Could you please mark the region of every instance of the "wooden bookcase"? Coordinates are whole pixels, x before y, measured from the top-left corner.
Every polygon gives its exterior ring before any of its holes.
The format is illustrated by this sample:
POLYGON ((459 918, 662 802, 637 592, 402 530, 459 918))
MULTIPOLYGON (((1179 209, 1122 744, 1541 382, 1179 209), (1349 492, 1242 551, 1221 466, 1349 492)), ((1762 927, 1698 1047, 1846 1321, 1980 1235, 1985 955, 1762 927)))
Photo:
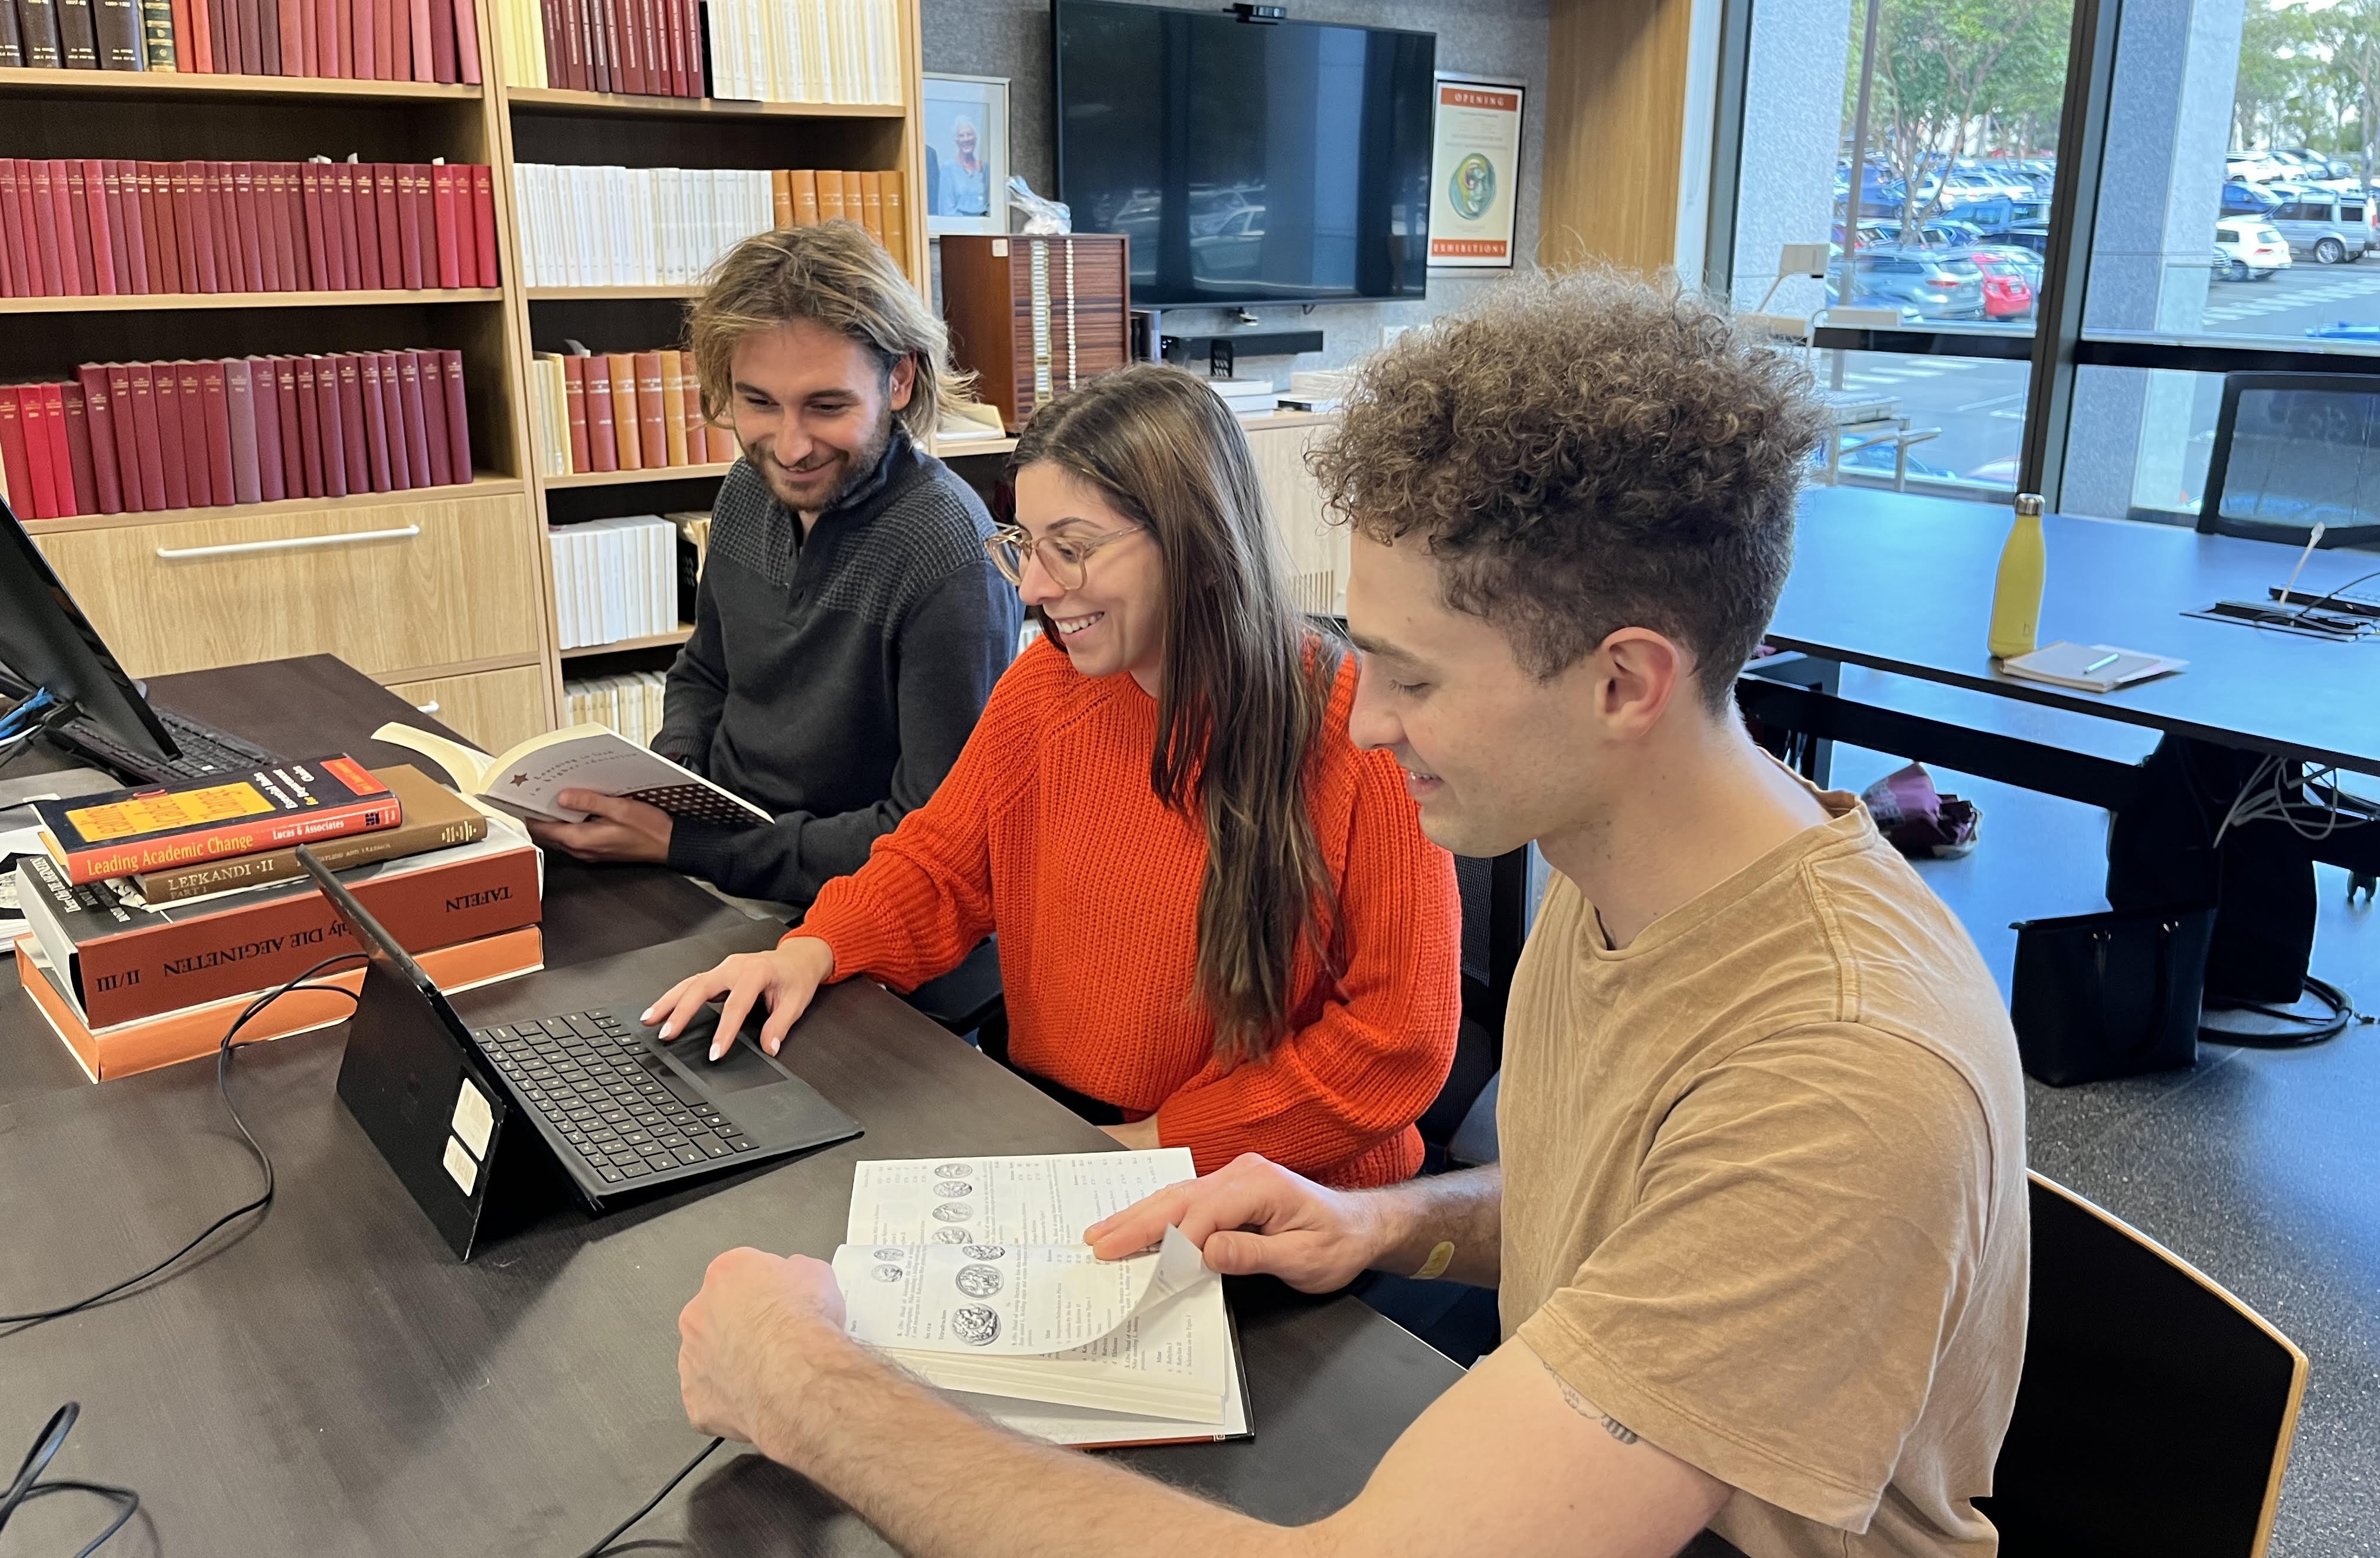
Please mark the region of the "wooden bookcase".
MULTIPOLYGON (((531 354, 573 336, 598 351, 662 347, 680 340, 687 287, 527 289, 521 285, 513 163, 774 168, 813 166, 898 171, 913 218, 905 262, 914 278, 929 274, 922 197, 917 0, 904 0, 904 106, 767 103, 639 97, 504 86, 491 6, 478 7, 485 87, 337 79, 0 68, 0 114, 11 156, 284 161, 355 152, 367 162, 452 161, 492 165, 502 286, 461 291, 243 294, 0 300, 0 382, 70 378, 80 362, 433 347, 463 352, 477 476, 471 486, 193 510, 27 521, 42 550, 136 677, 312 651, 335 653, 492 750, 559 722, 564 704, 546 524, 710 506, 726 466, 541 478, 530 456, 527 389, 531 354), (249 542, 295 540, 298 547, 224 552, 249 542)), ((664 667, 683 632, 568 652, 609 669, 664 667)))

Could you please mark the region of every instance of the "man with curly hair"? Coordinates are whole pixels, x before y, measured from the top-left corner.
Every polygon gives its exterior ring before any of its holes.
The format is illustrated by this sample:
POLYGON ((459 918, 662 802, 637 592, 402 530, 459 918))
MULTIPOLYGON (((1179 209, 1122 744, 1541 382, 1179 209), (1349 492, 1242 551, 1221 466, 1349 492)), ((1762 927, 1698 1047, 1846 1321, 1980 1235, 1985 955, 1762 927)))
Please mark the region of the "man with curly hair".
POLYGON ((1405 1431, 1353 1504, 1313 1526, 1283 1530, 974 1424, 849 1344, 828 1268, 743 1250, 722 1257, 682 1319, 681 1385, 697 1425, 747 1439, 848 1502, 907 1552, 927 1554, 1513 1554, 1989 1555, 1998 1543, 1981 1512, 2022 1362, 2028 1244, 2021 1079, 2005 1009, 1969 939, 1846 794, 1815 791, 1753 746, 1729 701, 1789 572, 1797 487, 1823 425, 1791 363, 1742 340, 1717 304, 1675 289, 1592 272, 1515 283, 1475 311, 1410 335, 1366 367, 1318 473, 1355 531, 1349 625, 1366 660, 1351 736, 1398 755, 1429 835, 1459 854, 1493 855, 1535 839, 1554 870, 1507 1012, 1500 1165, 1371 1191, 1335 1192, 1249 1156, 1087 1230, 1102 1257, 1129 1254, 1177 1224, 1220 1272, 1269 1272, 1310 1292, 1340 1288, 1366 1269, 1498 1285, 1506 1340, 1405 1431))

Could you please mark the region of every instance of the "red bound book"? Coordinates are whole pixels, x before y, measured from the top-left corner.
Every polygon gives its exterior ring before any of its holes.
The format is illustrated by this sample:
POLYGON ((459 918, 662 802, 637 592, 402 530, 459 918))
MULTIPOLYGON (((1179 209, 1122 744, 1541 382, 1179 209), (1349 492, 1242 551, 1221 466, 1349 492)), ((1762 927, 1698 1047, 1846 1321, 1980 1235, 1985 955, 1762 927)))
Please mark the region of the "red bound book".
MULTIPOLYGON (((78 160, 52 161, 52 198, 54 213, 72 237, 76 281, 75 296, 99 296, 94 264, 89 196, 85 190, 81 163, 78 160)), ((101 251, 103 259, 103 235, 101 251)), ((62 258, 66 245, 61 243, 62 258)))
POLYGON ((616 428, 608 357, 599 354, 584 359, 583 380, 588 420, 591 470, 604 472, 617 470, 616 428))
POLYGON ((74 512, 80 516, 103 513, 96 480, 95 458, 84 391, 79 383, 66 383, 56 390, 61 398, 61 418, 74 500, 74 512))
POLYGON ((299 42, 298 61, 289 68, 307 77, 320 77, 327 73, 321 69, 316 36, 317 7, 313 0, 282 0, 285 13, 294 11, 297 18, 296 27, 299 42))
POLYGON ((193 294, 215 292, 211 233, 202 224, 197 187, 199 164, 186 162, 166 164, 165 188, 177 247, 177 267, 183 292, 193 294))
POLYGON ((366 398, 362 393, 359 360, 355 355, 344 354, 334 358, 346 493, 358 494, 386 490, 372 483, 366 422, 366 398))
POLYGON ((319 354, 310 359, 314 378, 318 446, 322 466, 324 496, 348 496, 343 409, 339 399, 337 359, 319 354))
POLYGON ((277 289, 278 262, 270 256, 269 236, 260 225, 260 209, 255 180, 256 164, 248 161, 227 164, 232 191, 235 231, 238 242, 241 271, 248 291, 259 293, 277 289))
POLYGON ((308 496, 300 445, 301 423, 297 398, 295 359, 287 357, 269 359, 269 369, 274 386, 274 424, 279 454, 280 496, 294 498, 308 496))
POLYGON ((241 69, 236 48, 237 24, 228 18, 235 0, 193 0, 194 22, 200 8, 205 12, 204 30, 206 37, 205 46, 212 62, 213 73, 238 74, 241 69))
POLYGON ((115 433, 115 420, 107 369, 100 364, 84 364, 76 371, 91 443, 97 513, 113 515, 126 511, 122 451, 115 433))
POLYGON ((641 466, 648 470, 668 466, 666 422, 664 416, 662 356, 659 350, 633 354, 632 359, 637 379, 637 402, 639 422, 638 434, 641 466))
POLYGON ((370 164, 366 172, 372 181, 382 285, 391 290, 404 286, 400 201, 397 184, 398 164, 370 164))
POLYGON ((542 45, 550 81, 566 88, 573 86, 567 72, 567 46, 558 8, 552 0, 540 0, 538 10, 542 45))
POLYGON ((468 219, 468 204, 457 201, 455 180, 455 167, 441 162, 431 166, 431 180, 438 287, 451 289, 463 286, 461 265, 462 245, 466 239, 462 224, 468 219))
POLYGON ((347 35, 347 6, 345 0, 315 0, 315 30, 317 63, 321 75, 334 79, 345 79, 352 74, 351 47, 347 35))
POLYGON ((219 359, 188 364, 177 379, 186 401, 185 416, 191 389, 190 368, 196 371, 198 402, 201 409, 203 446, 212 503, 219 506, 243 502, 237 484, 237 463, 234 450, 226 378, 226 364, 219 359))
POLYGON ((158 234, 158 247, 167 290, 190 294, 199 291, 191 236, 183 225, 187 212, 187 199, 176 204, 177 164, 167 163, 152 164, 152 208, 158 234))
POLYGON ((108 264, 101 269, 102 278, 112 290, 106 295, 135 296, 128 229, 125 218, 120 176, 114 159, 85 159, 86 193, 96 191, 97 198, 92 203, 95 256, 100 246, 96 237, 103 231, 108 264))
POLYGON ((650 92, 646 43, 634 0, 608 0, 614 32, 618 40, 622 91, 630 94, 641 95, 650 92))
POLYGON ((140 233, 139 276, 146 276, 149 295, 169 294, 178 290, 177 262, 172 258, 168 236, 164 228, 154 164, 143 161, 122 164, 128 212, 136 212, 140 233))
POLYGON ((20 403, 22 386, 0 385, 0 486, 4 484, 11 505, 20 518, 34 517, 34 512, 29 447, 25 437, 20 403))
MULTIPOLYGON (((188 425, 179 393, 178 364, 164 361, 133 364, 132 391, 137 411, 142 408, 144 383, 152 396, 153 425, 143 420, 137 424, 161 462, 162 484, 156 507, 177 510, 195 506, 190 483, 188 425)), ((202 506, 206 496, 203 458, 201 454, 197 505, 202 506)), ((144 497, 151 490, 146 449, 141 462, 144 497)))
MULTIPOLYGON (((261 53, 258 67, 261 73, 275 76, 289 74, 284 65, 282 41, 282 19, 280 16, 280 0, 257 0, 261 53)), ((294 5, 301 0, 290 0, 294 5)))
POLYGON ((274 7, 278 57, 274 62, 278 74, 294 77, 310 75, 307 65, 302 17, 310 14, 312 0, 268 0, 274 7))
POLYGON ((0 157, 0 256, 5 256, 10 281, 9 297, 45 297, 44 286, 35 268, 38 254, 29 254, 26 239, 30 231, 29 208, 20 204, 20 159, 0 157))
MULTIPOLYGON (((457 484, 468 484, 474 478, 463 361, 460 350, 448 348, 437 352, 444 385, 446 419, 451 464, 457 484)), ((425 379, 425 396, 430 388, 425 379)), ((431 354, 424 352, 425 362, 431 354)))
POLYGON ((285 405, 285 425, 296 427, 299 480, 293 491, 311 499, 327 495, 322 429, 323 425, 315 381, 316 358, 299 357, 289 359, 296 389, 294 409, 285 405))
POLYGON ((454 0, 429 0, 429 41, 431 52, 431 80, 452 85, 460 79, 454 0))
MULTIPOLYGON (((212 0, 188 0, 188 28, 178 33, 178 38, 187 47, 188 55, 195 61, 194 72, 205 74, 227 73, 227 67, 218 60, 213 45, 216 30, 211 21, 212 0)), ((176 15, 177 23, 183 19, 178 9, 176 15)))
POLYGON ((426 194, 417 197, 416 181, 419 176, 426 184, 426 167, 421 164, 393 164, 396 189, 398 250, 404 287, 417 292, 429 286, 431 264, 425 264, 425 242, 421 225, 428 215, 426 194))
MULTIPOLYGON (((170 0, 170 25, 176 46, 175 69, 184 73, 200 73, 203 68, 199 63, 195 48, 191 42, 192 34, 189 0, 170 0)), ((157 68, 152 63, 149 68, 157 68)))
POLYGON ((142 492, 142 455, 155 456, 156 450, 153 405, 145 433, 132 406, 130 365, 119 362, 97 366, 105 378, 111 415, 121 432, 115 445, 118 485, 123 496, 125 512, 149 512, 162 507, 162 489, 153 502, 142 492))
MULTIPOLYGON (((261 35, 261 17, 259 0, 233 0, 233 8, 236 14, 238 55, 242 73, 253 75, 264 74, 261 35)), ((227 34, 234 30, 227 22, 227 34)))
POLYGON ((570 449, 570 471, 575 472, 591 471, 587 388, 587 358, 577 354, 567 354, 562 359, 565 378, 565 407, 570 449))
POLYGON ((388 447, 391 491, 408 491, 413 489, 411 452, 406 447, 402 388, 397 369, 396 353, 373 354, 372 359, 378 367, 383 421, 388 447))
POLYGON ((416 490, 436 484, 427 438, 426 410, 418 354, 408 351, 394 354, 383 361, 384 383, 393 375, 396 383, 404 434, 403 441, 410 486, 416 490))
POLYGON ((119 454, 131 454, 134 478, 127 481, 128 508, 132 508, 131 495, 138 492, 140 512, 161 512, 170 506, 164 473, 164 446, 157 402, 154 396, 151 363, 108 364, 111 397, 121 423, 126 407, 131 408, 129 448, 120 447, 119 454))
POLYGON ((127 292, 136 295, 148 295, 168 289, 152 285, 153 242, 147 229, 147 210, 143 202, 142 182, 137 163, 120 158, 113 163, 115 206, 111 208, 111 224, 123 234, 130 283, 127 292))
POLYGON ((477 286, 487 289, 500 286, 497 232, 492 189, 492 169, 486 164, 472 164, 457 171, 458 185, 465 171, 469 175, 473 233, 477 258, 477 286))
POLYGON ((564 86, 575 90, 591 90, 586 69, 584 30, 578 6, 572 0, 541 0, 541 10, 547 13, 552 34, 560 38, 562 53, 557 56, 550 56, 549 72, 553 69, 552 59, 560 59, 560 79, 564 86))
POLYGON ((261 500, 261 455, 253 383, 246 359, 228 359, 208 364, 208 393, 212 398, 216 375, 220 374, 226 426, 225 445, 233 500, 237 504, 253 504, 261 500))
POLYGON ((44 383, 38 386, 41 400, 42 427, 48 444, 48 453, 57 514, 60 518, 82 514, 73 466, 71 444, 66 423, 64 391, 67 386, 56 383, 44 383))
POLYGON ((212 161, 201 165, 207 170, 203 186, 215 244, 217 271, 224 293, 237 293, 248 289, 244 243, 246 236, 239 226, 230 164, 212 161))
POLYGON ((407 79, 410 78, 409 6, 407 0, 374 0, 375 44, 377 79, 407 79))
POLYGON ((413 363, 413 382, 420 386, 423 429, 431 486, 443 486, 454 483, 448 432, 445 424, 444 399, 437 354, 433 351, 412 350, 403 355, 413 363))
POLYGON ((77 296, 70 235, 62 252, 59 241, 62 235, 56 222, 59 207, 54 197, 53 164, 43 160, 26 160, 19 163, 20 210, 28 237, 28 249, 34 251, 46 285, 43 296, 77 296))
MULTIPOLYGON (((378 493, 393 491, 389 463, 388 431, 377 355, 366 353, 353 359, 358 377, 358 401, 367 459, 366 471, 369 490, 378 493)), ((341 381, 344 398, 346 373, 343 365, 341 381)))
POLYGON ((343 289, 344 274, 333 264, 335 243, 327 244, 321 174, 330 164, 310 161, 298 164, 302 218, 311 286, 319 290, 343 289))
POLYGON ((454 0, 457 73, 462 83, 476 85, 482 84, 482 65, 478 30, 478 0, 454 0))
MULTIPOLYGON (((18 415, 25 444, 30 500, 30 517, 43 519, 61 517, 59 472, 53 459, 50 420, 41 384, 25 384, 18 387, 18 415)), ((71 501, 70 478, 66 486, 67 501, 71 501)))
MULTIPOLYGON (((183 360, 158 366, 161 386, 170 373, 173 404, 179 421, 188 506, 195 508, 229 504, 228 458, 226 450, 224 490, 214 485, 214 464, 210 456, 210 440, 201 365, 194 361, 183 360)), ((161 398, 161 420, 167 403, 161 398)))
POLYGON ((401 277, 386 277, 381 267, 382 252, 379 229, 378 202, 370 169, 358 164, 350 164, 361 284, 365 290, 394 288, 401 277))
POLYGON ((608 0, 580 0, 589 21, 590 43, 590 63, 597 74, 600 91, 611 92, 623 91, 618 43, 613 24, 613 11, 608 0))
POLYGON ((121 296, 115 262, 115 241, 112 237, 105 196, 104 168, 99 159, 83 159, 69 162, 69 187, 77 191, 78 215, 88 233, 93 270, 85 278, 89 296, 121 296))
POLYGON ((410 0, 407 30, 408 36, 410 62, 409 70, 410 79, 420 83, 437 80, 431 35, 431 21, 429 0, 410 0))
POLYGON ((288 495, 284 473, 280 408, 273 359, 252 356, 243 360, 250 385, 249 403, 252 414, 259 501, 276 502, 288 495))
POLYGON ((327 219, 334 225, 339 252, 333 260, 334 272, 342 277, 341 289, 357 290, 363 288, 362 252, 354 185, 355 164, 342 162, 328 164, 328 183, 325 192, 327 219))
POLYGON ((273 163, 258 164, 266 193, 264 203, 270 214, 274 248, 280 267, 283 291, 311 290, 302 205, 298 188, 298 164, 273 163))
POLYGON ((351 14, 353 76, 359 79, 378 79, 376 56, 378 34, 374 0, 347 0, 351 14))

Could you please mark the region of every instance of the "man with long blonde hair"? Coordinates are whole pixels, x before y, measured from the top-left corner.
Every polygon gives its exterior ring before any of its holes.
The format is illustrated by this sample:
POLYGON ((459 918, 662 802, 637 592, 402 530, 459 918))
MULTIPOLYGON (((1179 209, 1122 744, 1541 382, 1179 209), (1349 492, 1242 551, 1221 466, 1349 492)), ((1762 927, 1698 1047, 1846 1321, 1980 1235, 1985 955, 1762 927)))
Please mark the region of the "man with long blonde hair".
POLYGON ((944 398, 965 390, 948 368, 947 330, 885 253, 856 224, 840 221, 753 237, 722 259, 689 322, 706 414, 735 430, 743 456, 721 484, 692 637, 671 669, 658 750, 765 808, 777 821, 749 828, 678 817, 628 798, 567 791, 563 803, 594 813, 580 824, 534 824, 540 839, 587 859, 660 861, 743 895, 806 907, 826 881, 857 869, 875 842, 931 795, 958 756, 1019 637, 1020 605, 983 552, 992 523, 979 497, 924 448, 944 398))

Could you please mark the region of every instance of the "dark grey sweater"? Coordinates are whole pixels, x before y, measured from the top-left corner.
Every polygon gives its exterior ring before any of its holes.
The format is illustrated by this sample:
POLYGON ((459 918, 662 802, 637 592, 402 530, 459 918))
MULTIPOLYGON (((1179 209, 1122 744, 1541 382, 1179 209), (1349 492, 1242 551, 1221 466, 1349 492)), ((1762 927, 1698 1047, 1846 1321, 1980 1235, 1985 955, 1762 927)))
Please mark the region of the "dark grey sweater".
POLYGON ((806 907, 826 881, 858 869, 875 841, 931 796, 958 755, 1017 641, 1022 608, 982 549, 992 522, 976 493, 898 430, 876 471, 820 518, 808 539, 755 470, 740 461, 724 479, 714 508, 695 630, 668 675, 664 724, 652 747, 775 814, 775 824, 747 830, 680 819, 674 823, 669 865, 735 894, 806 907))

